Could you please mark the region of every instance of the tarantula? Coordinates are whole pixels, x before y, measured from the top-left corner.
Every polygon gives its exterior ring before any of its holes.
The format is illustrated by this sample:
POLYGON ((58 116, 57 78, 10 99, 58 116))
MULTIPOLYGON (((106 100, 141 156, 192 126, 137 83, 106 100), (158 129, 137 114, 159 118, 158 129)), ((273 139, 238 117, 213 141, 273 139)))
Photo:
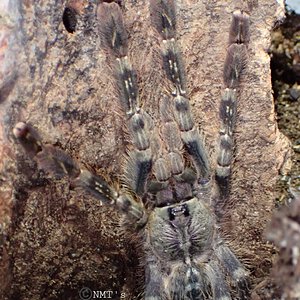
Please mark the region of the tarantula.
POLYGON ((124 227, 132 228, 139 233, 144 254, 145 276, 144 300, 173 299, 208 299, 225 300, 235 297, 229 287, 228 281, 235 285, 239 299, 248 299, 248 273, 235 255, 222 238, 218 228, 230 187, 230 173, 234 147, 233 135, 236 115, 237 90, 245 64, 246 47, 249 40, 249 17, 245 12, 234 11, 229 34, 229 45, 226 60, 224 64, 224 82, 225 90, 221 99, 220 110, 221 127, 219 137, 219 147, 215 175, 211 169, 209 159, 202 136, 193 120, 189 102, 183 63, 177 41, 175 4, 173 0, 150 0, 150 11, 152 23, 160 37, 161 43, 161 58, 170 89, 161 96, 159 109, 160 115, 160 128, 156 127, 151 117, 142 107, 138 91, 137 77, 128 57, 128 41, 120 7, 114 3, 100 3, 97 13, 102 44, 110 60, 119 95, 120 106, 127 120, 127 127, 133 141, 133 147, 128 151, 125 164, 123 182, 119 189, 113 188, 103 177, 81 168, 77 162, 63 151, 50 145, 43 144, 36 130, 28 124, 21 122, 14 127, 14 135, 32 158, 36 160, 40 168, 59 176, 69 176, 74 186, 83 188, 104 204, 115 206, 124 216, 124 227))

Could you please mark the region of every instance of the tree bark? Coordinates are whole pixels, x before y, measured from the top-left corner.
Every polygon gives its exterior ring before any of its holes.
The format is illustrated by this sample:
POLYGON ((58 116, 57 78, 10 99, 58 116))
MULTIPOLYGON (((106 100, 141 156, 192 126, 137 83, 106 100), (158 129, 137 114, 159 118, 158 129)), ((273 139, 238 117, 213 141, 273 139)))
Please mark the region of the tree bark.
MULTIPOLYGON (((1 117, 0 136, 0 244, 1 248, 0 289, 4 299, 75 299, 82 288, 87 287, 93 290, 114 291, 116 299, 124 292, 128 300, 141 293, 142 275, 138 284, 135 274, 140 274, 134 242, 118 225, 120 216, 112 208, 103 206, 81 191, 71 189, 68 180, 51 178, 38 169, 12 137, 12 129, 18 121, 28 122, 38 129, 45 143, 56 145, 87 167, 116 181, 120 178, 124 154, 130 145, 118 104, 116 89, 99 39, 95 12, 98 1, 72 1, 78 9, 75 33, 68 33, 62 21, 66 1, 29 1, 7 0, 2 2, 0 54, 0 113, 1 117)), ((226 55, 231 14, 237 8, 249 13, 251 22, 250 29, 251 34, 247 57, 247 66, 242 79, 238 102, 238 116, 236 130, 236 147, 230 201, 227 214, 226 231, 233 247, 250 270, 253 288, 268 276, 272 263, 273 247, 266 243, 263 236, 265 226, 271 218, 274 205, 274 188, 278 174, 288 167, 290 149, 288 141, 278 130, 275 117, 271 83, 270 58, 267 52, 270 45, 270 30, 284 16, 283 6, 268 0, 231 1, 217 0, 179 0, 177 4, 179 38, 187 75, 188 91, 194 117, 204 135, 215 168, 217 139, 220 125, 219 114, 220 98, 224 88, 222 78, 223 66, 226 55)), ((148 1, 129 0, 122 4, 125 24, 129 34, 130 56, 137 73, 143 106, 155 119, 161 93, 164 92, 164 75, 157 53, 159 49, 158 38, 150 23, 148 1)), ((261 292, 255 291, 263 300, 268 298, 261 292)))

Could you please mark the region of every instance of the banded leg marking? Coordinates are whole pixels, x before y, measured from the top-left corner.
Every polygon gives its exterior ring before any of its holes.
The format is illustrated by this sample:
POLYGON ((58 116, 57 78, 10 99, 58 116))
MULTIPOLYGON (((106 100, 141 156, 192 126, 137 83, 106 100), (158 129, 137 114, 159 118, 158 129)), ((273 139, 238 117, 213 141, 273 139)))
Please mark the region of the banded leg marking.
POLYGON ((150 7, 153 25, 162 38, 162 42, 161 46, 162 50, 162 57, 164 69, 169 79, 173 84, 175 89, 172 95, 174 104, 174 111, 175 119, 179 128, 182 141, 188 152, 191 156, 198 173, 201 179, 201 184, 210 180, 210 168, 208 156, 202 139, 194 123, 190 109, 189 99, 186 96, 186 87, 184 67, 180 53, 176 41, 176 14, 174 1, 170 0, 150 0, 150 7))
POLYGON ((145 300, 160 300, 164 299, 163 296, 164 291, 163 286, 163 280, 161 272, 159 267, 157 266, 159 265, 155 257, 151 256, 153 257, 148 258, 148 262, 146 263, 145 270, 145 300))
POLYGON ((15 125, 13 132, 14 136, 18 140, 25 150, 37 163, 40 169, 42 169, 58 177, 68 176, 75 187, 81 187, 103 203, 103 204, 116 206, 119 211, 126 215, 131 222, 138 226, 143 226, 146 222, 146 214, 143 206, 134 200, 130 195, 124 194, 120 194, 107 183, 104 178, 93 174, 87 170, 80 169, 79 165, 65 152, 50 145, 43 145, 36 131, 28 124, 21 122, 15 125))
POLYGON ((216 204, 216 213, 218 217, 222 217, 222 212, 229 194, 230 184, 231 168, 234 152, 234 134, 237 112, 237 103, 238 99, 237 94, 237 88, 239 87, 241 76, 246 65, 246 46, 249 41, 249 17, 247 14, 240 11, 233 12, 233 16, 229 34, 229 45, 224 65, 223 78, 225 89, 221 99, 219 116, 221 121, 221 127, 219 135, 219 146, 217 159, 216 178, 220 192, 219 199, 216 204))
POLYGON ((248 273, 235 255, 226 245, 222 243, 222 244, 218 245, 217 249, 216 250, 216 254, 219 260, 223 265, 228 274, 231 278, 237 289, 239 297, 239 299, 244 300, 246 300, 250 298, 250 292, 248 278, 248 273))
POLYGON ((127 183, 137 195, 142 196, 145 191, 145 186, 146 180, 152 168, 152 155, 150 145, 150 117, 140 108, 136 73, 133 68, 128 57, 128 37, 124 26, 121 9, 116 3, 103 3, 99 5, 97 14, 100 24, 99 28, 101 39, 103 46, 110 54, 113 59, 113 67, 116 71, 114 75, 118 89, 120 105, 127 118, 127 125, 133 140, 134 148, 128 156, 125 169, 127 183))
POLYGON ((218 300, 231 300, 231 298, 228 287, 224 278, 222 272, 216 263, 212 261, 209 262, 209 263, 205 265, 205 273, 208 278, 209 283, 210 281, 211 290, 213 295, 213 299, 218 300))

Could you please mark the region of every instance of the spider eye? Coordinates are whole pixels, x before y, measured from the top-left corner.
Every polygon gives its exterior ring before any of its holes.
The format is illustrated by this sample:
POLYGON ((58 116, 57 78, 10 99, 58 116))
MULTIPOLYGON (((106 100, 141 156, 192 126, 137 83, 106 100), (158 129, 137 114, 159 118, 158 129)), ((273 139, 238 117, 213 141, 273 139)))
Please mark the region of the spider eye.
POLYGON ((184 215, 186 217, 190 216, 189 209, 186 203, 182 205, 177 206, 169 208, 168 209, 169 217, 170 221, 174 221, 177 216, 184 215))
POLYGON ((76 29, 77 22, 76 13, 75 9, 74 9, 70 7, 66 7, 64 10, 62 18, 63 22, 64 25, 66 30, 70 33, 74 33, 76 29))

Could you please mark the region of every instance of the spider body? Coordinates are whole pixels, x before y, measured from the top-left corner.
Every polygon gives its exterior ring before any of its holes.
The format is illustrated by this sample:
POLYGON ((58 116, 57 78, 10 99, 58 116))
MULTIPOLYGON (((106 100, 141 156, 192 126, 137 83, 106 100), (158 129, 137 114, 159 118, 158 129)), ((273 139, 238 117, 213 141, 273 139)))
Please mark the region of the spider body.
POLYGON ((123 185, 118 190, 108 184, 104 178, 80 167, 78 163, 64 152, 50 145, 43 145, 39 136, 29 124, 19 123, 14 127, 14 134, 24 148, 37 162, 40 168, 59 176, 68 176, 76 187, 83 188, 104 204, 116 207, 124 216, 124 227, 134 228, 142 238, 143 264, 145 268, 145 282, 144 299, 150 300, 173 299, 171 300, 200 299, 229 300, 236 293, 240 299, 248 299, 247 272, 239 261, 220 236, 218 220, 222 214, 222 208, 228 196, 231 163, 234 149, 234 141, 233 136, 235 120, 237 95, 236 91, 245 63, 245 45, 248 41, 249 21, 247 15, 239 11, 234 13, 229 38, 229 47, 224 69, 224 79, 225 91, 222 97, 220 107, 221 128, 220 133, 216 175, 218 188, 215 192, 214 178, 203 139, 192 117, 185 80, 184 68, 176 38, 176 18, 175 5, 172 0, 151 0, 150 7, 152 22, 161 39, 161 58, 167 78, 172 86, 172 91, 161 96, 159 111, 160 115, 160 127, 156 129, 151 118, 141 105, 138 90, 136 74, 128 57, 128 42, 120 7, 115 3, 99 5, 98 14, 101 41, 109 57, 119 96, 119 103, 127 122, 127 127, 133 141, 125 162, 123 185), (227 281, 231 281, 237 292, 232 294, 227 281))
POLYGON ((202 201, 196 198, 193 198, 179 205, 174 205, 161 208, 155 208, 153 212, 150 216, 146 231, 147 232, 146 247, 150 244, 148 257, 156 257, 156 262, 151 262, 149 266, 149 279, 151 282, 147 284, 148 289, 154 293, 156 297, 166 294, 166 297, 173 299, 184 299, 188 294, 193 300, 192 294, 200 296, 203 291, 204 284, 203 273, 199 265, 207 263, 211 256, 213 243, 215 238, 215 224, 209 209, 202 201), (153 289, 154 281, 162 286, 158 289, 153 289), (151 268, 156 268, 160 271, 151 274, 151 268), (168 262, 163 264, 161 262, 168 262))

